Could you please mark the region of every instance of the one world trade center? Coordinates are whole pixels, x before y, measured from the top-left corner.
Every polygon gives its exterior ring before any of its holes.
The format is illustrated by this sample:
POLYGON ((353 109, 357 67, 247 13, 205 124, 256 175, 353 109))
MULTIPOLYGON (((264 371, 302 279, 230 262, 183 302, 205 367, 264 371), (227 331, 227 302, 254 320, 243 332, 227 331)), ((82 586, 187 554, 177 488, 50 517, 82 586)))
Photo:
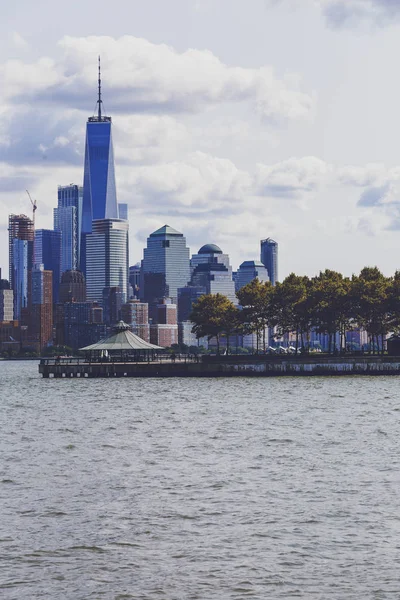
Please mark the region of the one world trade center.
POLYGON ((92 220, 118 218, 118 207, 117 203, 112 134, 112 118, 102 114, 100 57, 99 59, 97 115, 91 117, 87 120, 84 171, 82 217, 81 263, 80 268, 86 274, 86 235, 92 233, 92 220))

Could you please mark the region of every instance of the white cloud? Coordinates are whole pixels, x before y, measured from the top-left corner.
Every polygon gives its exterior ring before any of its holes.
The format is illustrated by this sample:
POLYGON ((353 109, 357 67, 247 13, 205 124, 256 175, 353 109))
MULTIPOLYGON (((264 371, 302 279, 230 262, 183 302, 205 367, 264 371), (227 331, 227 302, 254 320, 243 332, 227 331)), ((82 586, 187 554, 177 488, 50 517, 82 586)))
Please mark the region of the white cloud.
POLYGON ((75 38, 66 36, 59 42, 63 55, 60 62, 44 57, 33 63, 25 63, 20 60, 8 61, 0 66, 3 99, 16 102, 35 102, 40 105, 61 104, 86 110, 95 103, 97 54, 103 55, 104 98, 107 106, 112 105, 112 112, 189 113, 201 111, 208 107, 226 103, 250 102, 261 117, 269 119, 305 117, 312 111, 313 99, 295 87, 293 80, 290 84, 276 76, 272 67, 249 68, 228 66, 208 50, 189 49, 181 53, 164 44, 155 44, 141 38, 126 36, 116 39, 109 37, 97 37, 75 38))
POLYGON ((328 176, 331 171, 331 167, 323 161, 315 157, 310 156, 301 158, 291 158, 274 165, 257 165, 256 188, 260 195, 267 195, 280 197, 285 196, 291 197, 296 196, 304 192, 313 192, 321 182, 328 176))

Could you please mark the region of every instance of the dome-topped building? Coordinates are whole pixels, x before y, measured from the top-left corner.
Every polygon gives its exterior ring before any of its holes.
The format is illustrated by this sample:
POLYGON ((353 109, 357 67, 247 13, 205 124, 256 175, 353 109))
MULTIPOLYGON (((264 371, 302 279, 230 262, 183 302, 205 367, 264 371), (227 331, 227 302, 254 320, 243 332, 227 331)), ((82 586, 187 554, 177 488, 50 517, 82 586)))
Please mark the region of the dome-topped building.
POLYGON ((214 244, 205 244, 207 245, 203 245, 198 251, 198 254, 222 254, 222 251, 219 246, 218 246, 214 244))

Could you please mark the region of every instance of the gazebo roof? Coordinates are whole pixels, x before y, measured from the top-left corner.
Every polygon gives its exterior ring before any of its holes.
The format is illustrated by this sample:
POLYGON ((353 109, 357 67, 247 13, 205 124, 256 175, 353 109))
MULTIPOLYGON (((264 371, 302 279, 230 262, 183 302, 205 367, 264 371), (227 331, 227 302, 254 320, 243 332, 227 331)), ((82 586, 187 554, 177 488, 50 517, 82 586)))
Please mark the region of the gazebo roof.
POLYGON ((80 349, 82 351, 128 351, 137 350, 135 351, 144 350, 162 350, 163 348, 149 343, 131 332, 128 325, 122 321, 120 321, 115 328, 115 332, 108 337, 96 343, 80 349))

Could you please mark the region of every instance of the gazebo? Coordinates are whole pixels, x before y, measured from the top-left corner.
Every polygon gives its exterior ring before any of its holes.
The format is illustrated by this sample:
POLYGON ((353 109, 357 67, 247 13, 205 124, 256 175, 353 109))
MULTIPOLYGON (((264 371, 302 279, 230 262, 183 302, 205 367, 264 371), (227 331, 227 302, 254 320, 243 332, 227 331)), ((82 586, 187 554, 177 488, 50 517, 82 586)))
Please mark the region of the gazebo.
POLYGON ((108 361, 131 362, 147 361, 154 360, 154 358, 163 348, 149 343, 144 340, 130 331, 129 325, 122 321, 119 321, 111 335, 104 339, 96 343, 80 349, 89 361, 108 361))

